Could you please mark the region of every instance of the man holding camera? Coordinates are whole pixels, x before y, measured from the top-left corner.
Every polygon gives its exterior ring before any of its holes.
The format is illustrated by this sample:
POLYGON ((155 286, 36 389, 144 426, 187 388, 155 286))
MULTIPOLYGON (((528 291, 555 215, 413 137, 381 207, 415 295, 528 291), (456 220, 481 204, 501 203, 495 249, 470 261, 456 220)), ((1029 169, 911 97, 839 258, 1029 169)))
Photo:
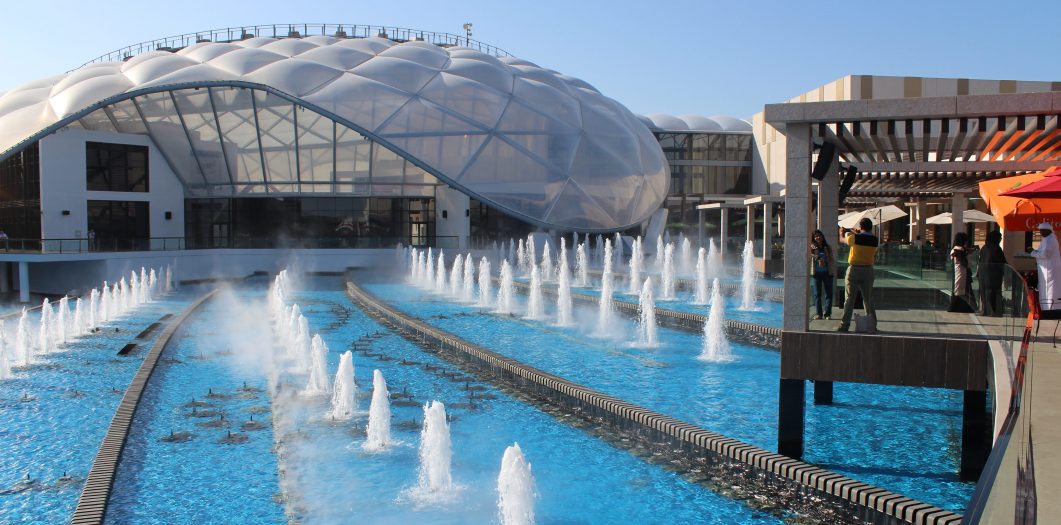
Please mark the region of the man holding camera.
POLYGON ((842 319, 838 331, 845 332, 849 330, 855 303, 856 294, 860 292, 862 296, 866 313, 871 319, 871 325, 870 332, 875 332, 876 319, 875 310, 872 305, 872 291, 874 279, 874 265, 877 248, 879 244, 878 238, 872 234, 873 222, 868 218, 862 218, 859 222, 859 232, 854 232, 846 229, 842 231, 844 242, 850 246, 848 261, 848 267, 845 279, 845 290, 846 294, 842 319))

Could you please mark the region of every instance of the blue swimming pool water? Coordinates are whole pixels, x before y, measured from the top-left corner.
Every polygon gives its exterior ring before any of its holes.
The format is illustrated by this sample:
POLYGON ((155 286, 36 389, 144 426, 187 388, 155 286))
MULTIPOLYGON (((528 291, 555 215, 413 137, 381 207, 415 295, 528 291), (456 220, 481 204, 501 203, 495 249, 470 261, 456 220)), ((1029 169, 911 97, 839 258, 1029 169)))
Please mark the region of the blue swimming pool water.
MULTIPOLYGON (((52 524, 69 521, 87 475, 106 430, 129 383, 141 363, 144 349, 125 357, 115 355, 124 345, 135 340, 137 334, 165 314, 179 312, 196 292, 186 291, 142 306, 132 313, 118 320, 104 324, 101 333, 87 336, 69 344, 64 351, 43 356, 39 363, 26 370, 16 371, 14 378, 0 381, 0 479, 0 521, 12 523, 52 524), (71 480, 61 479, 65 472, 71 480), (25 483, 27 474, 32 481, 25 483)), ((157 336, 157 331, 150 339, 135 342, 149 346, 157 336)), ((6 324, 9 334, 13 332, 16 321, 8 320, 6 324)))
POLYGON ((287 522, 279 497, 280 489, 276 456, 272 453, 273 439, 265 366, 255 357, 258 346, 270 342, 254 329, 248 305, 260 303, 263 292, 257 291, 226 291, 200 308, 186 323, 185 327, 167 348, 147 386, 122 455, 107 515, 107 523, 167 524, 190 523, 262 524, 287 522), (186 442, 168 442, 166 437, 181 432, 192 434, 186 442), (245 443, 221 443, 231 433, 248 438, 245 443), (252 419, 263 426, 259 430, 244 430, 241 426, 252 419), (193 399, 207 406, 188 407, 193 399))
MULTIPOLYGON (((776 422, 779 355, 776 351, 734 344, 735 361, 727 363, 705 363, 695 359, 701 348, 701 336, 660 328, 661 347, 653 349, 630 348, 624 341, 632 340, 634 328, 630 321, 621 321, 621 341, 607 341, 587 336, 591 329, 557 328, 546 323, 494 315, 403 284, 367 284, 368 290, 408 313, 473 342, 565 378, 769 450, 776 450, 776 422)), ((951 510, 963 511, 974 485, 958 481, 961 393, 942 390, 847 384, 836 384, 834 406, 813 406, 809 387, 805 459, 857 479, 951 510)), ((596 310, 578 307, 575 313, 583 326, 595 326, 596 310)))
MULTIPOLYGON (((496 480, 504 447, 518 442, 532 465, 539 494, 536 507, 538 523, 702 523, 735 524, 781 523, 779 519, 724 498, 671 472, 636 458, 472 378, 468 380, 446 379, 442 374, 460 371, 399 337, 389 333, 371 344, 373 350, 393 358, 385 361, 354 352, 360 409, 367 410, 372 369, 379 368, 387 379, 391 393, 407 390, 414 398, 413 406, 392 406, 393 432, 402 444, 383 454, 362 453, 364 415, 349 423, 332 423, 320 418, 327 409, 326 400, 306 401, 285 417, 283 427, 301 429, 300 437, 288 433, 282 466, 287 474, 285 488, 300 509, 296 516, 302 523, 346 523, 353 516, 366 523, 496 523, 496 480), (419 404, 433 399, 445 402, 452 417, 453 477, 464 488, 454 503, 419 508, 401 495, 417 481, 419 426, 423 415, 419 404), (477 398, 478 408, 469 408, 466 384, 474 385, 493 399, 477 398)), ((351 305, 336 279, 310 282, 319 289, 293 294, 314 331, 319 331, 330 347, 329 370, 335 372, 339 354, 362 336, 384 329, 351 305)))
MULTIPOLYGON (((780 327, 782 323, 783 304, 779 302, 764 300, 757 301, 754 310, 740 310, 741 298, 733 296, 725 296, 727 319, 769 326, 780 327)), ((692 305, 694 295, 688 292, 678 291, 675 295, 675 299, 669 300, 658 298, 653 298, 657 307, 705 315, 709 315, 710 305, 692 305)), ((626 293, 626 285, 612 296, 615 300, 633 303, 638 303, 638 295, 626 293)), ((600 297, 600 288, 574 287, 572 293, 578 293, 600 297)))

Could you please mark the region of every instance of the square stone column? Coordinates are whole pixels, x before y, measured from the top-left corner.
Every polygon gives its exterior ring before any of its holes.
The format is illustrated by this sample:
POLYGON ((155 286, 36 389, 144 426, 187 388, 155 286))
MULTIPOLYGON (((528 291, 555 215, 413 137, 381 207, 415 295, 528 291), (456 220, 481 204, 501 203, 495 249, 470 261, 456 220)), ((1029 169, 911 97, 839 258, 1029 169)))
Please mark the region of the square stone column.
POLYGON ((764 217, 763 228, 763 259, 768 260, 772 259, 772 252, 771 248, 773 236, 773 229, 772 225, 773 221, 773 203, 769 202, 763 202, 763 213, 764 217))
POLYGON ((837 252, 838 242, 838 225, 839 181, 839 164, 838 159, 834 158, 826 175, 818 184, 817 228, 822 231, 828 244, 833 248, 834 257, 837 252))
POLYGON ((811 141, 809 124, 789 124, 783 130, 786 137, 785 180, 785 214, 786 248, 784 258, 784 280, 783 329, 793 331, 807 331, 809 319, 809 287, 810 261, 808 249, 811 227, 810 176, 811 141))
POLYGON ((754 226, 755 213, 755 209, 754 205, 746 205, 746 241, 750 241, 754 244, 755 237, 754 226))
POLYGON ((729 226, 730 214, 728 208, 723 207, 720 209, 721 221, 719 230, 720 232, 720 244, 719 249, 721 254, 725 255, 727 252, 727 242, 729 235, 729 226))
POLYGON ((964 220, 964 212, 968 206, 968 200, 965 193, 954 193, 952 196, 952 204, 951 208, 952 218, 951 222, 952 226, 951 233, 951 238, 944 240, 945 243, 941 246, 948 247, 953 241, 954 237, 957 233, 966 231, 964 220))

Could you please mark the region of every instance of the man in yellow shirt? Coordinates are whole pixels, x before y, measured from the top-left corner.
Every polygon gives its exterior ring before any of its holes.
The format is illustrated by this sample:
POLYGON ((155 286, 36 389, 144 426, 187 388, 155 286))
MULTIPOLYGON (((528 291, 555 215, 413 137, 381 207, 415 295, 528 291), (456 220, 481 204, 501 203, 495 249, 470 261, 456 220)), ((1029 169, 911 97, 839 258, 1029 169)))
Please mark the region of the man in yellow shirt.
POLYGON ((859 223, 860 232, 847 232, 844 238, 845 243, 849 245, 850 249, 848 260, 848 267, 845 279, 845 299, 843 315, 838 331, 844 332, 848 331, 853 313, 856 294, 861 292, 867 316, 871 317, 872 326, 871 331, 875 331, 876 320, 875 311, 872 305, 872 291, 874 279, 874 270, 873 266, 879 241, 872 233, 873 222, 868 218, 862 218, 859 223))

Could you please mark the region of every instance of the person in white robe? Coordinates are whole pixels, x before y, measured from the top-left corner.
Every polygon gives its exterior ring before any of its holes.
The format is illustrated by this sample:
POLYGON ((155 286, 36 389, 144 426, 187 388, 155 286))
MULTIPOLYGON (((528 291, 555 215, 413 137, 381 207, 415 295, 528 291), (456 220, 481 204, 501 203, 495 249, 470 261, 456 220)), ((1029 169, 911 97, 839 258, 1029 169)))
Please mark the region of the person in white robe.
POLYGON ((1061 299, 1057 285, 1057 279, 1061 274, 1061 248, 1049 222, 1044 222, 1038 225, 1042 238, 1038 249, 1032 251, 1031 255, 1037 260, 1039 298, 1041 310, 1052 310, 1061 308, 1061 299))

